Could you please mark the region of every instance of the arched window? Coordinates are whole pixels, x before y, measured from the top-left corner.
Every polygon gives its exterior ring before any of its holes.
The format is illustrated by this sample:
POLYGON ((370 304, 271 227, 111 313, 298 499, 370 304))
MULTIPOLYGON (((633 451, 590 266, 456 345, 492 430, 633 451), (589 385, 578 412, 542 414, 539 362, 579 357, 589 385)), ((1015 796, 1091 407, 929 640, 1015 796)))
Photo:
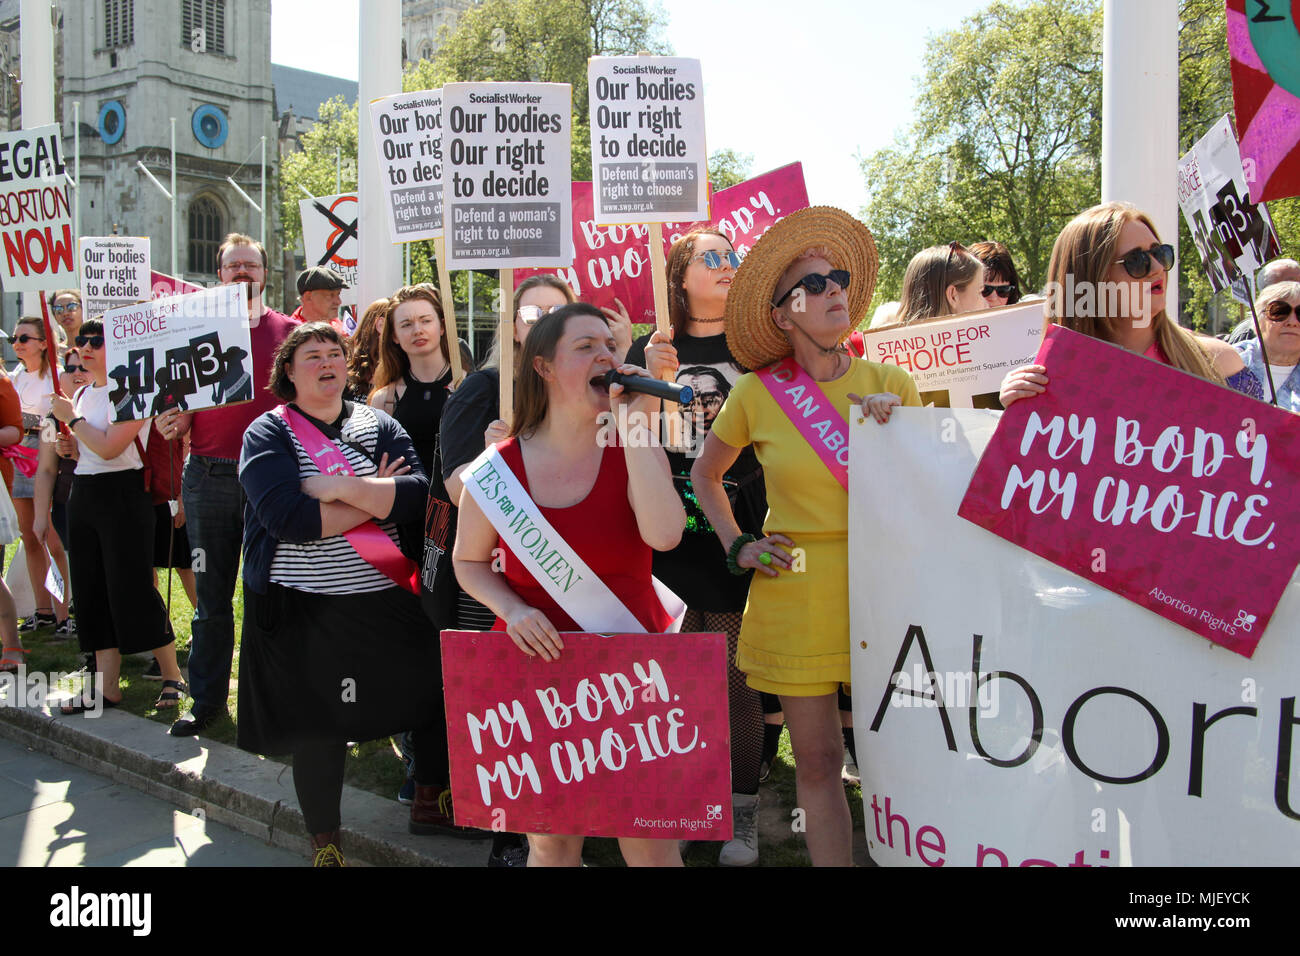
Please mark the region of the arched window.
POLYGON ((209 197, 199 197, 192 202, 188 211, 188 262, 187 273, 215 275, 217 268, 217 251, 225 234, 222 212, 216 203, 209 197))

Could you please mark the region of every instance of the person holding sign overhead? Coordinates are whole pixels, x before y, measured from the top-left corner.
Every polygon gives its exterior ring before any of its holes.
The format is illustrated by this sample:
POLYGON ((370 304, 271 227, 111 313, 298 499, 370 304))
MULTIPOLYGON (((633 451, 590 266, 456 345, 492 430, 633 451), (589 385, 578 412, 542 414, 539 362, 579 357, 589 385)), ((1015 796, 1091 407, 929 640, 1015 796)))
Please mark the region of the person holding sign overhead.
MULTIPOLYGON (((645 364, 655 378, 670 377, 695 389, 695 401, 683 408, 685 448, 667 450, 673 478, 689 519, 679 547, 654 556, 655 575, 687 602, 688 612, 682 628, 688 632, 722 632, 728 634, 730 667, 728 672, 734 839, 723 846, 718 862, 726 866, 747 866, 758 862, 757 825, 759 771, 764 745, 764 722, 758 694, 733 663, 752 572, 729 574, 713 527, 702 512, 690 481, 690 468, 728 394, 745 370, 727 348, 724 324, 727 296, 740 260, 726 236, 718 230, 700 228, 678 239, 669 250, 666 267, 671 334, 656 332, 635 342, 627 357, 630 364, 645 364)), ((762 470, 752 448, 745 448, 723 480, 734 516, 745 532, 760 532, 766 507, 762 470)))
MULTIPOLYGON (((1201 338, 1180 327, 1166 312, 1166 288, 1174 261, 1174 247, 1161 243, 1151 219, 1131 204, 1114 201, 1089 208, 1067 223, 1055 241, 1049 265, 1047 307, 1049 321, 1128 350, 1259 399, 1262 395, 1259 383, 1227 343, 1201 338)), ((1045 367, 1031 363, 1012 370, 1003 379, 999 397, 1004 409, 1014 402, 1043 393, 1049 383, 1045 367)))
MULTIPOLYGON (((676 629, 673 615, 656 593, 651 573, 651 552, 677 546, 687 519, 673 486, 665 453, 618 413, 626 404, 632 422, 658 408, 657 400, 639 393, 626 400, 622 384, 606 385, 606 374, 617 367, 622 374, 650 377, 644 369, 616 363, 615 340, 601 311, 579 302, 542 317, 523 345, 510 439, 484 451, 466 470, 454 556, 457 576, 463 588, 497 614, 494 630, 505 632, 523 653, 551 662, 565 651, 561 631, 640 631, 658 633, 676 629), (542 564, 518 539, 519 518, 507 518, 502 495, 537 528, 549 525, 547 540, 561 558, 542 564), (620 424, 617 444, 601 441, 600 413, 613 410, 620 424), (504 575, 493 572, 494 551, 504 562, 504 575)), ((529 866, 580 866, 582 835, 529 834, 529 866)), ((620 846, 628 865, 681 866, 677 841, 621 837, 620 846)))
POLYGON ((848 213, 829 207, 812 207, 789 214, 762 236, 741 265, 728 293, 726 314, 727 346, 742 364, 756 371, 741 377, 715 420, 690 475, 701 506, 726 551, 726 566, 736 574, 755 569, 739 638, 737 665, 752 688, 780 696, 795 756, 798 805, 807 811, 806 843, 815 866, 851 864, 851 819, 841 780, 843 744, 837 692, 850 679, 847 562, 847 491, 848 425, 843 412, 853 402, 879 422, 887 421, 893 405, 920 406, 916 385, 904 369, 852 358, 842 346, 870 304, 879 262, 871 232, 848 213), (769 509, 761 536, 742 532, 732 511, 723 479, 751 443, 764 470, 769 509))

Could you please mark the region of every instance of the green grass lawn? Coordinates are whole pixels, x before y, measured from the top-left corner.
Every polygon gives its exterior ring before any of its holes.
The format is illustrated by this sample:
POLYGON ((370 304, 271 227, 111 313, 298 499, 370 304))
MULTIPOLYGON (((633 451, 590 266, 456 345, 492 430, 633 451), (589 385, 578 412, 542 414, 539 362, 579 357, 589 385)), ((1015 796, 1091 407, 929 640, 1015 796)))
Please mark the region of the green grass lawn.
MULTIPOLYGON (((394 800, 406 773, 393 740, 384 739, 362 743, 352 749, 345 776, 347 783, 394 800)), ((160 737, 179 713, 173 709, 158 710, 154 705, 161 683, 142 678, 149 661, 133 655, 123 658, 121 682, 125 710, 158 723, 160 737)), ((56 640, 50 627, 23 635, 23 646, 29 650, 26 662, 28 670, 47 672, 75 672, 83 665, 76 638, 56 640)), ((788 733, 784 732, 769 781, 763 786, 762 799, 768 806, 775 798, 786 821, 796 806, 794 769, 788 733)), ((761 866, 809 866, 801 834, 768 827, 761 829, 761 866)), ((193 609, 177 576, 172 572, 170 616, 177 639, 178 658, 183 672, 187 666, 193 609)), ((588 839, 583 858, 595 866, 623 866, 615 839, 588 839)), ((233 719, 216 724, 203 736, 231 745, 236 744, 237 681, 231 680, 229 707, 233 719)), ((719 843, 696 843, 686 857, 687 866, 715 866, 719 843)), ((863 828, 863 809, 859 787, 845 786, 856 830, 863 828)), ((234 674, 238 673, 239 645, 243 611, 242 588, 237 587, 234 602, 236 626, 234 674)), ((17 546, 7 547, 3 566, 7 570, 17 546)), ((63 682, 70 692, 78 689, 73 681, 63 682)), ((166 600, 165 579, 161 580, 161 590, 166 600)))

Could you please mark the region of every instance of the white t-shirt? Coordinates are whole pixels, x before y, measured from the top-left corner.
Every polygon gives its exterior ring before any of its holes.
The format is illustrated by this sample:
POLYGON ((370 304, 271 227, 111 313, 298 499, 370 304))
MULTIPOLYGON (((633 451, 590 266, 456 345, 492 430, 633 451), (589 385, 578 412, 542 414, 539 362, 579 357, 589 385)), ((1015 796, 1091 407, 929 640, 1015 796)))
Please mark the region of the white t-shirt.
MULTIPOLYGON (((1280 388, 1294 370, 1296 366, 1281 366, 1269 364, 1269 369, 1272 379, 1275 388, 1280 388)), ((1268 382, 1260 382, 1264 390, 1266 399, 1269 397, 1268 382)))
MULTIPOLYGON (((78 444, 79 456, 75 470, 75 475, 94 475, 143 468, 141 458, 133 440, 119 456, 107 461, 101 458, 83 441, 78 444)), ((90 385, 79 391, 74 400, 75 415, 84 417, 89 424, 105 432, 109 428, 112 404, 109 398, 109 388, 107 384, 101 387, 90 385)), ((138 438, 142 446, 146 446, 151 427, 141 428, 138 438)), ((144 425, 151 426, 147 420, 144 425)))
POLYGON ((45 418, 51 410, 51 401, 50 396, 53 391, 53 380, 48 372, 43 376, 27 371, 24 365, 20 364, 11 374, 11 378, 20 399, 21 409, 25 415, 34 415, 41 419, 45 418))

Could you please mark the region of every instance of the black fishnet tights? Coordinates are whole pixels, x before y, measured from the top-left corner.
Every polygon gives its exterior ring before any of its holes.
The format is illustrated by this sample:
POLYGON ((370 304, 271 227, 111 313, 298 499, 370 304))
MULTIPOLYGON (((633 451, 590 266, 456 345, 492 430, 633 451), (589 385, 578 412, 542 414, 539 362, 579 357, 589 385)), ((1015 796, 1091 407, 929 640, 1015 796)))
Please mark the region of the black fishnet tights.
POLYGON ((739 794, 757 794, 759 785, 758 777, 763 745, 763 717, 758 693, 746 684, 744 674, 735 666, 737 647, 743 612, 708 612, 689 609, 686 613, 681 630, 685 632, 723 632, 728 637, 728 699, 731 748, 732 792, 739 794))

